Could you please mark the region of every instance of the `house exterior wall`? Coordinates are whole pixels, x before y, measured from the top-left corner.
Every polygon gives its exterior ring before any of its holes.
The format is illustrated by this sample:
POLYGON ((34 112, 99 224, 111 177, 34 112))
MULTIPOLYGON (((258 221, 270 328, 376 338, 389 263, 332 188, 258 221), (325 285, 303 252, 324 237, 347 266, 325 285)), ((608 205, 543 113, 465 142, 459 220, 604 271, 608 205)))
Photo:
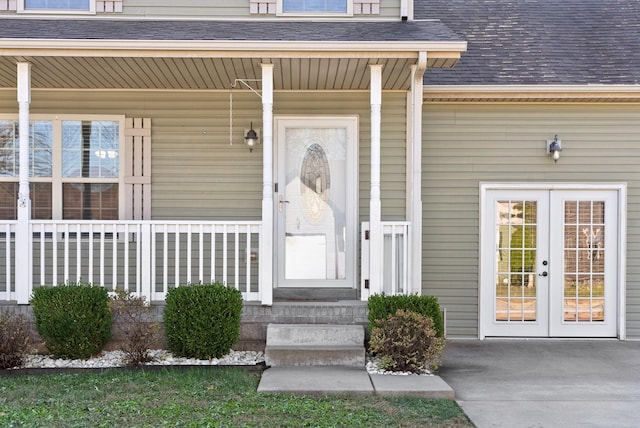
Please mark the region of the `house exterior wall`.
MULTIPOLYGON (((262 181, 262 158, 261 145, 250 154, 242 138, 253 120, 254 127, 259 128, 262 115, 260 99, 254 94, 247 91, 235 91, 233 95, 233 145, 229 145, 229 91, 107 91, 33 90, 30 114, 122 114, 128 117, 146 117, 152 120, 152 220, 257 220, 261 215, 262 181)), ((368 92, 276 92, 274 96, 274 115, 359 115, 359 209, 361 221, 368 221, 370 177, 370 108, 368 92)), ((406 92, 390 92, 383 95, 381 145, 382 149, 381 161, 383 220, 405 220, 406 92)), ((17 104, 14 90, 0 91, 0 114, 17 115, 17 104)))
MULTIPOLYGON (((138 18, 161 17, 204 19, 214 18, 219 19, 238 19, 276 17, 271 14, 250 14, 250 0, 240 1, 218 0, 190 0, 178 1, 128 0, 102 1, 98 0, 97 13, 102 16, 115 17, 133 17, 138 18)), ((400 0, 379 0, 379 14, 366 13, 360 14, 356 9, 353 19, 400 19, 400 0)), ((5 6, 0 0, 0 14, 15 14, 16 7, 14 2, 4 0, 5 6)), ((377 3, 375 0, 369 3, 359 1, 358 3, 368 4, 377 3)), ((265 0, 265 3, 275 3, 275 1, 265 0)))
POLYGON ((479 225, 479 183, 484 182, 593 183, 627 183, 626 332, 629 339, 640 338, 640 104, 425 104, 423 119, 423 294, 434 294, 447 310, 447 334, 451 337, 478 337, 479 225), (562 141, 564 152, 556 165, 545 152, 545 142, 557 134, 562 141))

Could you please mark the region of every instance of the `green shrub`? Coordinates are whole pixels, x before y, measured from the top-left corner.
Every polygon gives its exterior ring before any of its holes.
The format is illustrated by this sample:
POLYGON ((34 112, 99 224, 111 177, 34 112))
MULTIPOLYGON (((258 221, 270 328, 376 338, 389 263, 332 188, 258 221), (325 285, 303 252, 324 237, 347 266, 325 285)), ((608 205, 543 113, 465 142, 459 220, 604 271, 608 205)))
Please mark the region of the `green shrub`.
POLYGON ((241 313, 243 304, 241 294, 238 290, 216 283, 176 287, 170 290, 167 294, 164 315, 164 324, 167 343, 171 352, 178 356, 202 359, 218 358, 227 354, 239 337, 241 313))
POLYGON ((145 303, 145 298, 136 296, 127 291, 121 290, 117 290, 110 303, 110 307, 113 317, 113 328, 120 340, 119 342, 121 349, 125 354, 125 362, 130 365, 136 365, 154 360, 149 354, 150 348, 157 338, 159 329, 159 323, 150 321, 152 308, 145 303))
POLYGON ((378 321, 386 318, 390 315, 396 314, 397 310, 400 309, 416 312, 426 317, 432 318, 436 332, 438 337, 444 337, 444 325, 437 297, 425 295, 421 296, 415 295, 400 295, 390 296, 383 293, 370 296, 368 300, 369 320, 369 329, 370 333, 378 324, 378 321))
POLYGON ((70 283, 53 287, 42 287, 35 289, 31 301, 37 331, 41 335, 48 350, 57 358, 80 359, 86 359, 98 353, 110 339, 111 333, 112 316, 108 306, 109 298, 105 288, 83 283, 70 283))
POLYGON ((372 330, 369 349, 380 357, 379 364, 384 370, 399 371, 407 371, 419 374, 425 370, 432 371, 438 368, 441 363, 441 359, 445 344, 445 339, 437 336, 432 319, 415 312, 399 309, 395 314, 379 321, 378 326, 372 330))
POLYGON ((20 315, 11 313, 2 313, 0 316, 0 369, 4 369, 22 366, 31 338, 31 331, 27 319, 24 315, 20 315))

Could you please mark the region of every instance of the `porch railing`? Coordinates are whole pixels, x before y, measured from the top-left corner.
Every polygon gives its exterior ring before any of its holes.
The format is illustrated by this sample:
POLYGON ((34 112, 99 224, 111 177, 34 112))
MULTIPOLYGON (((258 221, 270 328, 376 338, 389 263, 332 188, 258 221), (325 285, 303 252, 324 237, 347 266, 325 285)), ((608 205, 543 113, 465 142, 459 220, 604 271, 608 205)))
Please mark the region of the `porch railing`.
POLYGON ((381 292, 392 295, 412 293, 409 281, 409 260, 411 260, 411 223, 402 221, 382 221, 383 242, 382 269, 382 283, 379 290, 371 290, 369 282, 369 253, 370 249, 369 242, 369 222, 363 222, 361 229, 361 295, 365 298, 376 292, 381 292))
POLYGON ((24 260, 20 255, 16 255, 14 242, 15 222, 0 224, 0 254, 6 267, 4 277, 0 277, 0 297, 10 301, 15 291, 13 265, 17 270, 26 263, 32 263, 32 287, 81 281, 102 285, 113 291, 119 289, 128 290, 151 301, 164 300, 169 288, 191 283, 215 281, 233 286, 240 290, 245 300, 259 300, 259 260, 257 256, 260 236, 260 221, 250 222, 113 221, 44 221, 32 220, 31 225, 32 246, 30 260, 24 260))

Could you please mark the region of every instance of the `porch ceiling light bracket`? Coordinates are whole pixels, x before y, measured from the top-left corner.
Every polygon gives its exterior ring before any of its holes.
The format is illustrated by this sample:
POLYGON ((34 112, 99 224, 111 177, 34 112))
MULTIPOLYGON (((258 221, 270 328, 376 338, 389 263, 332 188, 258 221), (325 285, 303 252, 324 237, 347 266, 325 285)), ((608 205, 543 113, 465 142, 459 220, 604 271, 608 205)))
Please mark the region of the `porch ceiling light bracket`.
POLYGON ((551 155, 555 163, 557 163, 557 162, 560 157, 560 152, 563 150, 561 144, 561 140, 558 139, 558 135, 556 133, 553 140, 547 140, 546 145, 547 154, 551 155))
MULTIPOLYGON (((261 93, 248 82, 261 82, 261 79, 235 79, 231 85, 231 89, 229 92, 229 144, 233 146, 233 89, 243 85, 260 98, 262 99, 261 93)), ((254 147, 258 142, 258 138, 257 134, 253 129, 252 122, 250 129, 244 138, 245 142, 249 147, 250 152, 252 152, 254 147)))

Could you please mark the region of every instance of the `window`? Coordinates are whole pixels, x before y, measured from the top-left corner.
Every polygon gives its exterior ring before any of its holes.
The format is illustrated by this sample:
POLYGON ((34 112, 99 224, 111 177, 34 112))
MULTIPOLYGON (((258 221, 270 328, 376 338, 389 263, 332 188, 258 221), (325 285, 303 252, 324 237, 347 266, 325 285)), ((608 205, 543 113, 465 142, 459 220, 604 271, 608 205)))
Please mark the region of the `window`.
POLYGON ((329 14, 352 15, 352 0, 280 0, 278 4, 278 13, 283 14, 329 14))
POLYGON ((95 0, 20 0, 18 10, 20 12, 59 12, 70 13, 95 13, 95 0))
MULTIPOLYGON (((32 205, 32 219, 113 220, 120 218, 121 208, 120 204, 121 182, 122 119, 111 118, 104 119, 91 119, 33 120, 30 124, 30 193, 32 205)), ((18 195, 19 156, 18 125, 17 120, 0 120, 0 205, 0 219, 15 219, 17 214, 15 207, 18 195)))

